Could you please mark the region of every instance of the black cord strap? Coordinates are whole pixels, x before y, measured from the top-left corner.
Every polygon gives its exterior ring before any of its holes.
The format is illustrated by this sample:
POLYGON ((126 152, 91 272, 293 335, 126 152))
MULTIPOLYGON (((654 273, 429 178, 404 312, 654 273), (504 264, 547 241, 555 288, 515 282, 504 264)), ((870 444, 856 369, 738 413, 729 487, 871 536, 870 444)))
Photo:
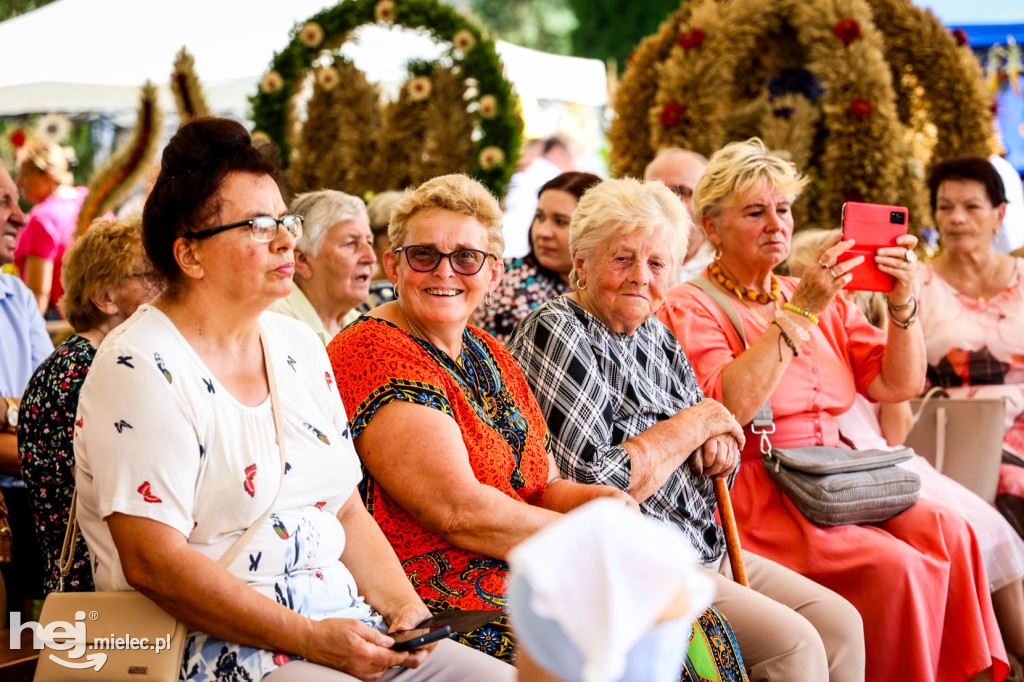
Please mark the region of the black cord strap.
POLYGON ((778 322, 773 320, 771 324, 772 324, 778 327, 780 331, 780 338, 779 349, 780 363, 783 359, 782 342, 784 341, 791 351, 792 351, 793 357, 798 357, 798 352, 795 344, 793 341, 784 329, 778 322))

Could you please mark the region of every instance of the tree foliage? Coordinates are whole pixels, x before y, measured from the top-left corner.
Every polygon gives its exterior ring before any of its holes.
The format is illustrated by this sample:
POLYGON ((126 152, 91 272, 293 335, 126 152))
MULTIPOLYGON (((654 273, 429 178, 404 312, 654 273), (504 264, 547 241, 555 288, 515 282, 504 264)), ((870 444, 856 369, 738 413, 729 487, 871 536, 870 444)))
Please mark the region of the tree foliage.
POLYGON ((572 54, 572 44, 571 35, 578 24, 576 12, 571 8, 572 0, 470 0, 470 7, 481 23, 503 40, 534 49, 557 54, 572 54))
POLYGON ((48 4, 54 0, 0 0, 0 21, 8 19, 25 13, 48 4))
POLYGON ((624 2, 620 0, 567 0, 578 21, 578 26, 572 34, 572 55, 601 59, 615 58, 621 73, 625 67, 626 59, 640 40, 656 32, 660 24, 681 6, 680 0, 645 0, 641 2, 624 2))

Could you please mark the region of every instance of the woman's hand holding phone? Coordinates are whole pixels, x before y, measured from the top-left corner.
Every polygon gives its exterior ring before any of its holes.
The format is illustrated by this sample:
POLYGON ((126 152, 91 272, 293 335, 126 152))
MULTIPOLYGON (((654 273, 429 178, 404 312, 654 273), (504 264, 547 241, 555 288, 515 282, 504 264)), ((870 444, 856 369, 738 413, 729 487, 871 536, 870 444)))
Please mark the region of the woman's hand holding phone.
POLYGON ((875 264, 878 269, 894 278, 895 282, 888 296, 891 306, 900 307, 910 302, 913 284, 918 262, 914 250, 918 242, 917 236, 905 234, 896 239, 898 246, 877 248, 874 260, 875 264))
POLYGON ((856 243, 852 240, 842 241, 841 235, 836 235, 827 241, 818 252, 816 261, 807 264, 791 300, 793 304, 816 315, 824 311, 836 296, 851 280, 853 276, 850 272, 865 261, 864 256, 860 255, 839 262, 839 257, 848 252, 856 243))

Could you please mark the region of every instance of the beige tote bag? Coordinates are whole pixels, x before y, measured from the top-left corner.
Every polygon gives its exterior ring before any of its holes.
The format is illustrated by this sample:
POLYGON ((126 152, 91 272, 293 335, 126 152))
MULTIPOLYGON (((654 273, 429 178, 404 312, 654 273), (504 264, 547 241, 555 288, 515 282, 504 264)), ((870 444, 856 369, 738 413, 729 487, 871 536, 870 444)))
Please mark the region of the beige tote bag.
POLYGON ((1005 402, 1004 398, 951 398, 943 388, 933 387, 923 397, 910 401, 915 417, 914 426, 904 443, 935 466, 936 470, 965 486, 990 504, 994 502, 1002 456, 1002 446, 1004 434, 1005 402))

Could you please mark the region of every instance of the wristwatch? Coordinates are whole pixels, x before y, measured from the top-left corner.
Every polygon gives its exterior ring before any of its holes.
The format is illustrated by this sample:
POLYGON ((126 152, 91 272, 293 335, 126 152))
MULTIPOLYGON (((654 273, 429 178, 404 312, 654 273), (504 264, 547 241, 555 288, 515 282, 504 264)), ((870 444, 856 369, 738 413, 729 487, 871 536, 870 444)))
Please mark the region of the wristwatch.
POLYGON ((7 402, 6 415, 6 423, 8 428, 13 431, 17 430, 18 422, 18 405, 12 398, 4 396, 3 400, 7 402))

